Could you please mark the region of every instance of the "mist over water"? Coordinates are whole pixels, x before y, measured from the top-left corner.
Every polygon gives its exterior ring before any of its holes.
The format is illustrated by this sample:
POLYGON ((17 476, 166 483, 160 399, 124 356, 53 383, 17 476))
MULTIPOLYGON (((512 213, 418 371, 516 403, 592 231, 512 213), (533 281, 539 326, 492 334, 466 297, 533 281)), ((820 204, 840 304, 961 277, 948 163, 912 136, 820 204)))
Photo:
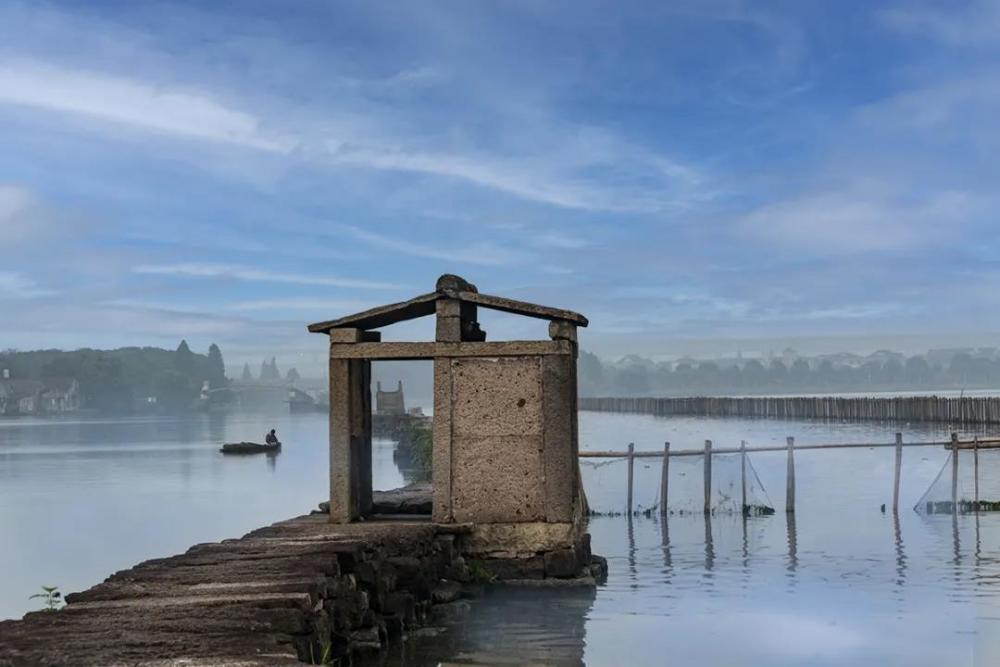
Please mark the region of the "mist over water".
MULTIPOLYGON (((988 665, 1000 660, 1000 586, 1000 515, 923 517, 910 510, 946 461, 946 451, 937 447, 904 449, 901 510, 897 521, 878 507, 891 501, 892 449, 797 452, 797 507, 791 522, 783 511, 785 456, 782 452, 752 454, 753 465, 778 513, 765 517, 716 516, 708 522, 700 515, 655 519, 593 518, 590 525, 594 551, 609 558, 610 580, 595 592, 499 589, 450 610, 436 632, 421 634, 394 648, 386 663, 415 665, 460 660, 515 664, 628 664, 785 665, 988 665)), ((42 585, 59 585, 64 592, 83 589, 144 559, 181 552, 195 543, 238 536, 259 526, 309 511, 327 495, 327 418, 323 413, 273 416, 205 415, 174 419, 0 420, 0 531, 9 538, 0 548, 0 617, 15 617, 37 607, 27 597, 42 585), (278 457, 222 457, 217 450, 223 441, 259 439, 273 426, 286 446, 278 457)), ((717 446, 780 444, 791 434, 799 442, 890 442, 899 427, 892 425, 638 416, 580 413, 581 449, 623 450, 630 441, 640 450, 700 448, 707 437, 717 446)), ((405 481, 392 460, 392 442, 379 442, 373 447, 375 487, 392 489, 405 481)), ((659 459, 637 463, 637 499, 655 494, 659 459)), ((625 478, 623 467, 588 492, 624 504, 625 478)), ((904 426, 907 440, 947 438, 947 426, 904 426)), ((671 497, 681 504, 684 485, 672 482, 671 497)))

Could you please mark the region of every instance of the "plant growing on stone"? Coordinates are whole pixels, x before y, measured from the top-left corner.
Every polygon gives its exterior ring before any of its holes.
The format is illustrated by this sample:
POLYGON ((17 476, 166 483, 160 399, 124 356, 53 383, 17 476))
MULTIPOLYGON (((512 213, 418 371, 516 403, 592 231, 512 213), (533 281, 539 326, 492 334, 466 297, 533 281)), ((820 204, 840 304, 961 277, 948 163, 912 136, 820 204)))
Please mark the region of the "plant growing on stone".
POLYGON ((491 573, 482 563, 476 560, 471 560, 468 564, 468 570, 472 583, 483 584, 490 584, 495 582, 497 578, 495 574, 491 573))
POLYGON ((331 641, 325 641, 321 642, 321 649, 319 658, 317 659, 313 651, 313 647, 310 645, 310 664, 315 665, 325 665, 332 664, 332 647, 333 645, 331 641))
POLYGON ((41 586, 41 592, 29 596, 29 599, 42 599, 44 604, 43 611, 51 612, 56 611, 61 607, 63 603, 62 596, 57 586, 41 586))

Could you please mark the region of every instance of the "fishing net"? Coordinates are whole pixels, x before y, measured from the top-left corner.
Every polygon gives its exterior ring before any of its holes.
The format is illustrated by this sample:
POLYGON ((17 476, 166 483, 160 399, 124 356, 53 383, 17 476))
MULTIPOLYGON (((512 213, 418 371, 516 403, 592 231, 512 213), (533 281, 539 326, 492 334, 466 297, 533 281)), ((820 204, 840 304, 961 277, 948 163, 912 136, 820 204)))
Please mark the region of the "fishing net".
MULTIPOLYGON (((749 456, 746 456, 746 503, 743 502, 743 472, 742 457, 738 454, 712 455, 712 473, 709 505, 711 514, 772 514, 774 510, 749 456)), ((623 515, 627 514, 628 458, 585 458, 580 460, 581 474, 590 512, 595 515, 623 515)), ((669 514, 703 514, 705 507, 705 473, 703 456, 671 456, 669 461, 667 510, 669 514)), ((633 480, 633 514, 660 514, 662 457, 638 457, 634 459, 633 480)))
POLYGON ((967 513, 981 511, 1000 511, 1000 476, 994 473, 1000 469, 1000 448, 979 448, 977 452, 971 448, 960 448, 951 452, 935 479, 913 509, 922 514, 957 513, 967 513), (957 454, 958 466, 954 471, 954 458, 957 454), (978 467, 976 462, 978 456, 978 467))

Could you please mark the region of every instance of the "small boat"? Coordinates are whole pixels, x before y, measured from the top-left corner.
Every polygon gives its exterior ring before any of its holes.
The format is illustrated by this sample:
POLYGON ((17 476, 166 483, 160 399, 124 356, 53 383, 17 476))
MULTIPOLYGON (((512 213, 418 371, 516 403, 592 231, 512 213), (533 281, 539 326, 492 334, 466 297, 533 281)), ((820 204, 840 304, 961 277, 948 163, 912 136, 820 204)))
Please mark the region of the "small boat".
POLYGON ((231 454, 242 455, 264 453, 272 454, 277 453, 281 450, 281 442, 271 445, 244 441, 236 443, 225 443, 220 451, 224 454, 231 454))

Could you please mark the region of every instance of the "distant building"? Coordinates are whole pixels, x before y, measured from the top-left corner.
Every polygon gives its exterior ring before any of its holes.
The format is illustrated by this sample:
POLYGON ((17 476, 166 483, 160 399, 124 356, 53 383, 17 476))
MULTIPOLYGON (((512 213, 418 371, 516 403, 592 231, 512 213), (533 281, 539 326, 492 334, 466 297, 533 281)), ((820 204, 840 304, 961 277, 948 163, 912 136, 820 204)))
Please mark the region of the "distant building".
POLYGON ((381 383, 377 381, 376 390, 376 414, 383 415, 405 415, 406 413, 402 381, 400 380, 396 391, 383 391, 381 387, 381 383))
POLYGON ((0 379, 0 415, 24 415, 57 414, 75 412, 81 408, 82 402, 79 384, 74 378, 52 378, 43 380, 17 379, 0 379))

